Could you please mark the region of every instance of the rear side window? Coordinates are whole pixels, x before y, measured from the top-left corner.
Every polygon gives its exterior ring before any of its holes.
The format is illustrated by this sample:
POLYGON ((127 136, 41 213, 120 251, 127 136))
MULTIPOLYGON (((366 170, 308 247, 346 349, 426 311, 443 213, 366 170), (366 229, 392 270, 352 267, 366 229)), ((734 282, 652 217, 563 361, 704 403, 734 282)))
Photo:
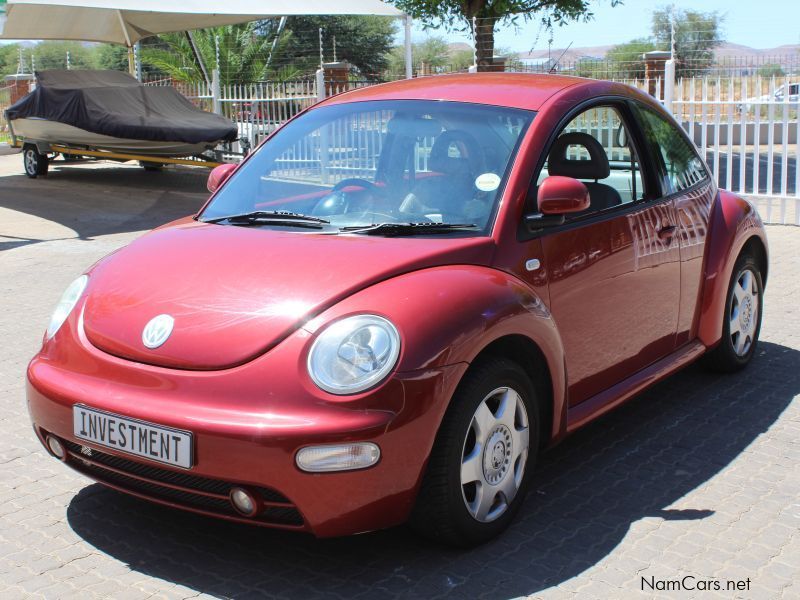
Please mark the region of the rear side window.
POLYGON ((644 133, 652 154, 656 157, 660 157, 665 174, 664 193, 669 194, 683 191, 708 178, 708 174, 693 145, 688 142, 681 131, 671 122, 653 110, 637 104, 637 108, 642 120, 644 133))

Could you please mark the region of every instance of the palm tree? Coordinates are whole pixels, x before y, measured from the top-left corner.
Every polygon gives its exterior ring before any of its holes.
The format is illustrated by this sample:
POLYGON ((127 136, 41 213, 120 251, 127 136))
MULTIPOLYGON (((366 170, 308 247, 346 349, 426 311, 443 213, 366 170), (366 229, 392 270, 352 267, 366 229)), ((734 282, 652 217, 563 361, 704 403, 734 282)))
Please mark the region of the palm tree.
MULTIPOLYGON (((269 79, 275 75, 267 63, 275 36, 268 34, 274 30, 271 22, 252 22, 247 24, 226 26, 196 31, 193 35, 198 53, 209 70, 219 68, 221 84, 241 84, 269 79), (219 52, 217 65, 217 47, 219 52)), ((161 35, 157 43, 145 45, 142 49, 142 62, 179 81, 190 83, 199 83, 206 80, 185 33, 161 35)), ((285 31, 279 35, 277 47, 284 45, 291 34, 285 31)))

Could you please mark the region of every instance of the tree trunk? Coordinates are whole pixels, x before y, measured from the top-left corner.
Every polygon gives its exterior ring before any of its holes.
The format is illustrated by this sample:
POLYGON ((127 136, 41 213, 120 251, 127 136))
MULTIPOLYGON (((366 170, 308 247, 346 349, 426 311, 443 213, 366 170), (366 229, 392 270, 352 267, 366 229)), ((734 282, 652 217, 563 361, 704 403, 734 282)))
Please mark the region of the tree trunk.
POLYGON ((475 35, 476 55, 478 70, 480 72, 493 70, 494 42, 494 31, 495 19, 489 18, 477 17, 475 20, 475 35))

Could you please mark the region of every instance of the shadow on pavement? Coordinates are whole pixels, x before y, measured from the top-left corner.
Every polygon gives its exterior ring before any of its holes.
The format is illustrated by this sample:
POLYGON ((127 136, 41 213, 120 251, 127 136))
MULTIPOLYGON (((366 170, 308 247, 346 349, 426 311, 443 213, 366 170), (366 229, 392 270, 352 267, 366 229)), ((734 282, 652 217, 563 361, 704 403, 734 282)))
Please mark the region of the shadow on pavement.
POLYGON ((345 597, 391 598, 398 597, 512 597, 533 593, 574 577, 610 554, 635 522, 646 517, 673 520, 704 519, 714 514, 715 507, 700 505, 681 510, 668 507, 723 470, 779 417, 800 390, 800 351, 762 341, 750 369, 735 375, 710 374, 695 365, 654 387, 635 400, 581 430, 542 457, 530 493, 516 523, 501 538, 471 551, 454 551, 421 540, 404 528, 340 539, 325 540, 228 523, 157 506, 106 489, 97 484, 87 486, 71 500, 67 514, 70 525, 84 540, 139 572, 181 584, 200 592, 240 598, 272 595, 290 598, 345 597))
MULTIPOLYGON (((87 239, 108 234, 147 230, 196 212, 209 196, 206 187, 208 170, 200 168, 167 168, 160 172, 148 172, 140 168, 122 167, 104 164, 100 169, 96 165, 54 162, 48 176, 31 179, 22 174, 0 177, 0 207, 26 214, 59 224, 74 231, 76 239, 87 239)), ((11 241, 0 245, 0 249, 44 241, 39 239, 28 239, 24 242, 11 241)), ((19 232, 0 227, 0 237, 15 237, 19 232)))

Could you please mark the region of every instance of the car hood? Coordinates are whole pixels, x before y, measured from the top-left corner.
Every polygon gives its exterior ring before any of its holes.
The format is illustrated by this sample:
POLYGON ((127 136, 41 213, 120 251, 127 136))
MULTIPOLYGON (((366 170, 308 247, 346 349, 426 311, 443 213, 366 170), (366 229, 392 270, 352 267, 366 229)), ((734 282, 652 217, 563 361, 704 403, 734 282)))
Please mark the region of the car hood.
MULTIPOLYGON (((414 270, 447 264, 490 264, 493 246, 490 238, 418 237, 389 238, 359 235, 325 235, 208 224, 187 220, 149 233, 100 262, 91 270, 83 312, 83 327, 88 340, 99 349, 122 358, 173 368, 207 370, 233 367, 262 354, 326 308, 357 291, 385 279, 414 270), (143 329, 156 315, 169 314, 174 320, 173 332, 162 345, 151 350, 143 345, 143 329)), ((364 307, 365 311, 385 313, 388 307, 364 307)))

